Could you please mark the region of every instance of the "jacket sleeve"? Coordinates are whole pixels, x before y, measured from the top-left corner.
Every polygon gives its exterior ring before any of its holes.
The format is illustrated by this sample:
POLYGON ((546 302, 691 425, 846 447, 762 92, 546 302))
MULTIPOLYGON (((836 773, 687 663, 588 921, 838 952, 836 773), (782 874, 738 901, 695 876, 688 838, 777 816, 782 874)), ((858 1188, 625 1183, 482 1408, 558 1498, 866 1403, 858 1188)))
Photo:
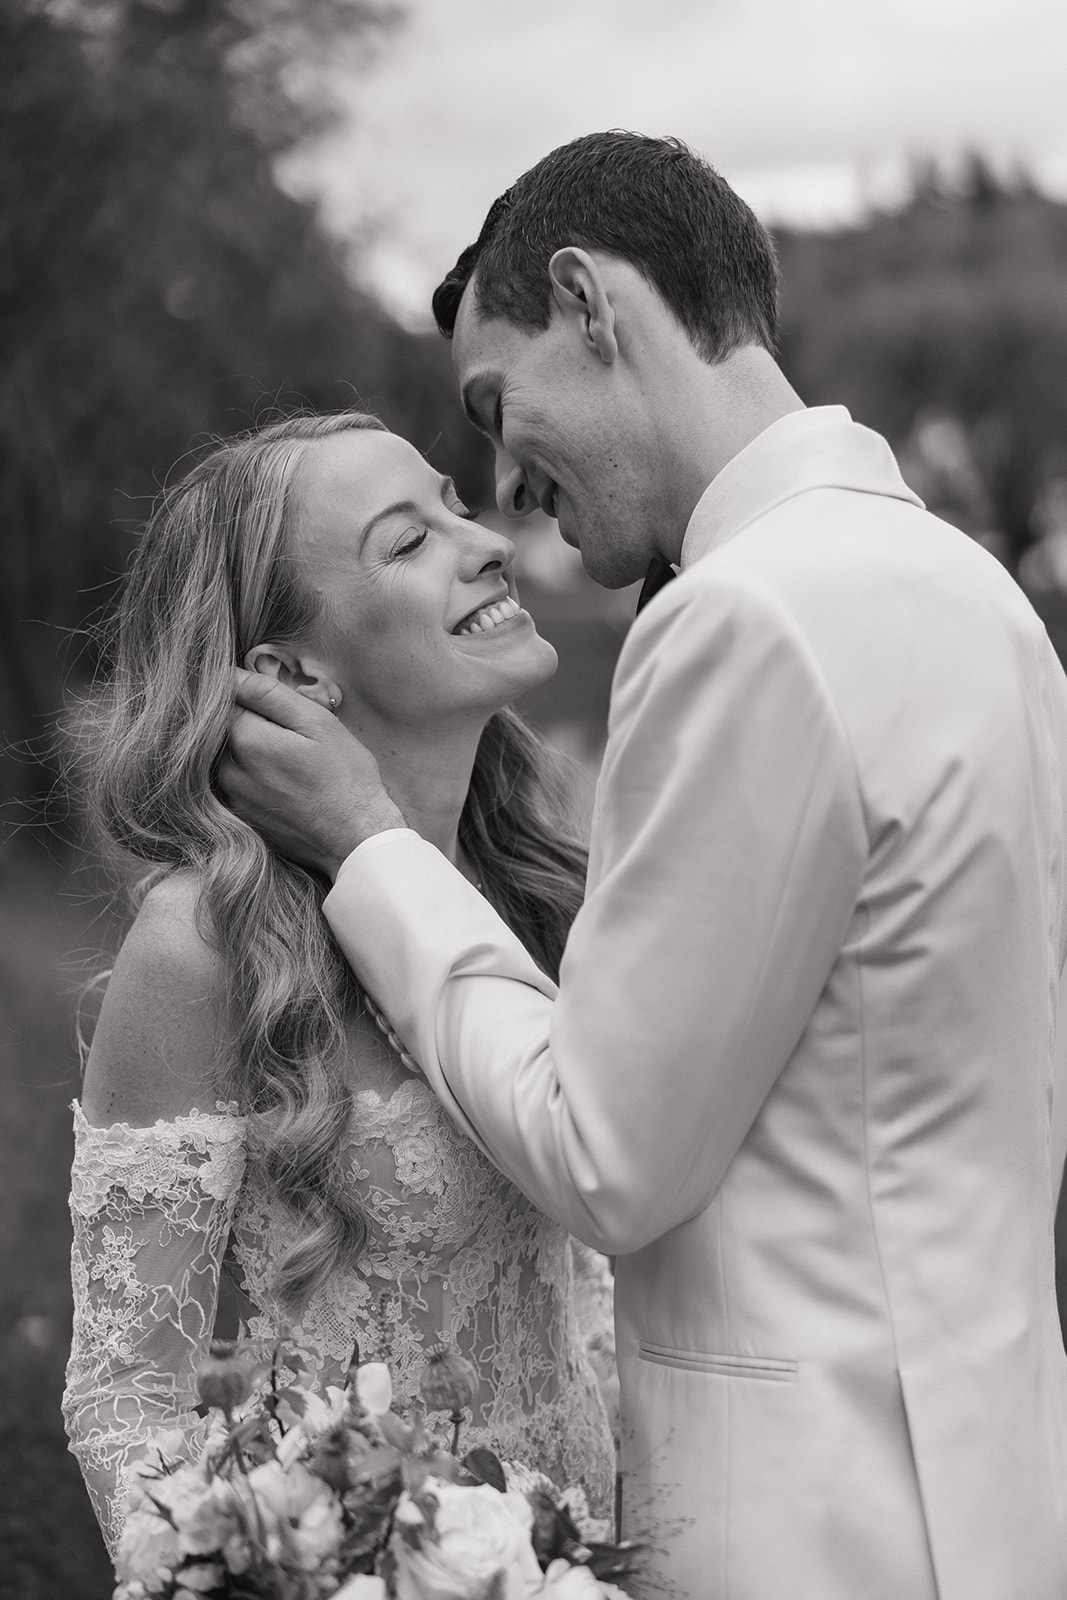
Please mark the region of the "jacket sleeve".
POLYGON ((352 852, 326 902, 326 915, 345 954, 458 1121, 527 1195, 585 1242, 610 1254, 637 1249, 707 1207, 769 1091, 807 1026, 845 937, 862 883, 868 845, 850 751, 815 662, 780 604, 748 579, 677 581, 641 616, 620 658, 595 818, 589 892, 566 947, 558 994, 490 907, 435 849, 407 830, 378 836, 352 852))

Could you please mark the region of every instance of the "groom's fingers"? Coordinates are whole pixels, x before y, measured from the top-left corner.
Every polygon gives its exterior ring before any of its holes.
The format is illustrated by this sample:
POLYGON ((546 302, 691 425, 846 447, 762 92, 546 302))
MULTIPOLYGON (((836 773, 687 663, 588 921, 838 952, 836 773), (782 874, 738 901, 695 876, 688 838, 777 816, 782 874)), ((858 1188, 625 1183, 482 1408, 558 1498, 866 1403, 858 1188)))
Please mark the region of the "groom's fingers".
POLYGON ((264 674, 238 672, 235 681, 235 707, 230 721, 228 743, 218 767, 219 786, 233 812, 260 832, 279 853, 332 877, 351 849, 375 832, 406 825, 403 817, 385 789, 374 757, 330 711, 264 674))
POLYGON ((237 669, 235 676, 235 706, 230 718, 227 743, 218 770, 219 785, 232 809, 256 825, 260 822, 263 808, 275 797, 261 794, 264 777, 276 777, 293 761, 300 762, 314 731, 314 712, 319 709, 294 691, 263 674, 252 673, 237 669))
MULTIPOLYGON (((271 676, 238 668, 235 673, 235 699, 239 707, 294 733, 310 736, 330 718, 330 712, 271 676)), ((239 727, 243 720, 240 709, 231 720, 231 738, 234 727, 239 727)))

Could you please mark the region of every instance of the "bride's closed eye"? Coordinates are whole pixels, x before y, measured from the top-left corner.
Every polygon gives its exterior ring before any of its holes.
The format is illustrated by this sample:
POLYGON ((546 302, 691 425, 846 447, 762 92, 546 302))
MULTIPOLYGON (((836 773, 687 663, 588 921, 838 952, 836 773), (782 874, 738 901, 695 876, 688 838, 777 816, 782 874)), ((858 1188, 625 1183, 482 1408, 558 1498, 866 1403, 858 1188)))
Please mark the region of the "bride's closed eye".
MULTIPOLYGON (((414 553, 426 540, 427 530, 410 527, 405 530, 400 542, 390 550, 390 558, 397 558, 414 553)), ((469 521, 477 522, 485 509, 481 507, 470 508, 458 500, 447 508, 452 514, 469 521)))
POLYGON ((394 547, 390 553, 391 557, 395 558, 413 553, 426 541, 427 533, 425 529, 419 530, 410 527, 405 532, 400 543, 394 547))

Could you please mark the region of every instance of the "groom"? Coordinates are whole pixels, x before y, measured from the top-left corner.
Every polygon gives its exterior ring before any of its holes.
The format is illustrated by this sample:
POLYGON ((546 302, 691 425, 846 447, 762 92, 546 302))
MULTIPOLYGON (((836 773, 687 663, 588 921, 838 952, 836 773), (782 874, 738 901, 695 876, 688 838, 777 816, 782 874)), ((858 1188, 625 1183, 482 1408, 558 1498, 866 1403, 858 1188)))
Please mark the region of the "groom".
POLYGON ((714 171, 676 142, 614 132, 584 137, 545 157, 502 198, 434 298, 471 418, 494 443, 499 506, 514 517, 541 505, 601 584, 624 586, 657 561, 681 570, 643 609, 619 657, 595 818, 588 895, 567 947, 558 994, 495 913, 443 856, 405 827, 368 757, 327 714, 261 678, 246 683, 225 776, 234 805, 289 853, 338 876, 325 910, 339 943, 459 1123, 530 1197, 587 1242, 615 1255, 627 1531, 650 1542, 650 1592, 716 1600, 1062 1600, 1067 1593, 1067 1369, 1053 1294, 1052 1217, 1062 1151, 1050 1152, 1051 1071, 1060 978, 1067 952, 1067 685, 1040 624, 1007 573, 977 545, 921 509, 883 441, 838 407, 805 409, 773 359, 777 274, 769 238, 714 171))

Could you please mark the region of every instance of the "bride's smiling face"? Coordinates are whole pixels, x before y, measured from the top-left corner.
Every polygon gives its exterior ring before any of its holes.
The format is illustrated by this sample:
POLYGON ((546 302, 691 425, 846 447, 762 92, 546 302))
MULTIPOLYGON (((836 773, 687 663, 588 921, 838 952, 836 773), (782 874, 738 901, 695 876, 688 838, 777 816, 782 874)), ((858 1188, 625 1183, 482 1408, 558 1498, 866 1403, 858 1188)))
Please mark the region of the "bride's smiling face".
POLYGON ((490 715, 555 672, 557 655, 515 600, 512 567, 515 548, 508 539, 472 521, 450 481, 434 470, 408 441, 388 432, 350 430, 316 441, 307 452, 296 477, 293 553, 304 569, 304 580, 321 599, 321 621, 310 649, 340 690, 341 714, 352 728, 440 725, 442 720, 490 715))

